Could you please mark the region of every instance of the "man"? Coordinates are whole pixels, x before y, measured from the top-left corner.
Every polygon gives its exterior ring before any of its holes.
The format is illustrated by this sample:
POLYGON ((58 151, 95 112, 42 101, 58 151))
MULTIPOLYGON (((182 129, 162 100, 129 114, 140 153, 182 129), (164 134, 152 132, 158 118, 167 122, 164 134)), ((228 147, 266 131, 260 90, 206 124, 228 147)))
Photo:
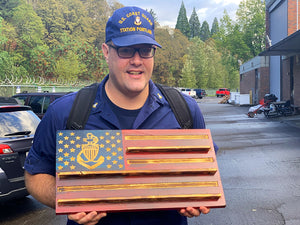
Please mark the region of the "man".
MULTIPOLYGON (((154 32, 154 21, 151 15, 144 10, 136 7, 125 7, 117 10, 108 21, 106 27, 106 42, 101 46, 109 68, 109 75, 100 83, 91 113, 84 129, 114 130, 125 129, 181 129, 168 103, 151 80, 154 62, 154 55, 157 47, 162 47, 155 41, 154 32)), ((56 100, 48 109, 36 132, 34 142, 25 163, 27 188, 31 195, 44 204, 55 209, 55 145, 56 131, 65 129, 68 116, 77 93, 73 93, 56 100)), ((205 207, 195 208, 189 207, 178 211, 174 210, 118 213, 92 212, 84 212, 68 215, 68 224, 84 224, 88 225, 101 224, 110 224, 125 225, 130 224, 153 225, 166 224, 179 225, 187 224, 187 217, 199 216, 201 212, 206 214, 210 210, 205 207)), ((197 104, 192 98, 185 96, 193 117, 194 129, 205 128, 203 117, 197 104)))

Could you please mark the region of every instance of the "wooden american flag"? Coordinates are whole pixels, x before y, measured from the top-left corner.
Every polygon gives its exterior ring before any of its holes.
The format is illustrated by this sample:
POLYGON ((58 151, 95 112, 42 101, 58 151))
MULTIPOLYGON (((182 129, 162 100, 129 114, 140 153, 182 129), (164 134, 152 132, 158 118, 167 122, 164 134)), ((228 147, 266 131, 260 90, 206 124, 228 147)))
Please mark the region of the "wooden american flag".
POLYGON ((181 209, 189 206, 196 207, 202 206, 213 207, 225 207, 225 200, 210 130, 206 129, 180 129, 176 130, 63 130, 57 132, 56 155, 56 214, 62 214, 89 211, 104 211, 109 212, 120 211, 171 209, 181 209))

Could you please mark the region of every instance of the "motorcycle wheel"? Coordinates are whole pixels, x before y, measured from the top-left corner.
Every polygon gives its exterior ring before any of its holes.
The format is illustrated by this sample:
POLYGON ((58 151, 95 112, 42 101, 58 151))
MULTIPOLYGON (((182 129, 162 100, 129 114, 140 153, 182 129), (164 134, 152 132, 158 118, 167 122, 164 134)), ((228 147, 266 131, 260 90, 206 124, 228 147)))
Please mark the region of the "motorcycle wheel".
POLYGON ((248 117, 253 118, 254 118, 255 114, 252 112, 248 112, 248 117))

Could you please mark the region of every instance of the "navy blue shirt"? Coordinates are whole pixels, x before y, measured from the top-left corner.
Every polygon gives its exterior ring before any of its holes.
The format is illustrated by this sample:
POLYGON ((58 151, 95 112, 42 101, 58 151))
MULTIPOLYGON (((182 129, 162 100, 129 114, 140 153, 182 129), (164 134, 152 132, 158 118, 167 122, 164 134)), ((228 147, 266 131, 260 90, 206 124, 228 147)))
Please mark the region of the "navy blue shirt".
MULTIPOLYGON (((72 93, 58 99, 49 106, 45 115, 39 125, 35 134, 33 145, 25 162, 25 169, 31 174, 45 173, 55 176, 56 142, 56 131, 66 129, 67 118, 71 110, 72 105, 75 99, 76 93, 72 93)), ((167 101, 151 80, 149 81, 149 96, 145 104, 137 113, 136 118, 130 126, 134 129, 179 129, 181 128, 174 115, 167 101)), ((138 224, 145 225, 149 224, 154 225, 164 224, 181 225, 187 224, 187 220, 176 211, 173 210, 155 211, 127 213, 112 213, 100 220, 99 225, 129 225, 138 224)), ((86 130, 118 130, 123 129, 116 114, 117 110, 113 110, 107 97, 103 96, 105 83, 108 79, 108 75, 100 84, 97 93, 91 112, 85 127, 86 130)), ((205 129, 204 119, 199 107, 194 99, 186 95, 183 95, 191 111, 193 119, 193 129, 205 129)), ((68 220, 69 225, 77 223, 68 220)))

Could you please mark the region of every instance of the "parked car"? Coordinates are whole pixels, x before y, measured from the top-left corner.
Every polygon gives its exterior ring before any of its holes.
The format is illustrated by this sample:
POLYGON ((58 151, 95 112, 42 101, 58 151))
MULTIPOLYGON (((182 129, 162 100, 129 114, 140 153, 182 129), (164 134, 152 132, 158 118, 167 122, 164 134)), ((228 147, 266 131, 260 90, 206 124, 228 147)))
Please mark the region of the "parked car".
POLYGON ((197 98, 200 98, 201 99, 206 96, 206 91, 203 89, 194 89, 194 90, 196 93, 197 98))
POLYGON ((70 92, 57 92, 49 93, 51 92, 34 93, 22 92, 24 93, 17 94, 11 97, 18 99, 22 104, 31 106, 32 109, 34 113, 35 113, 41 118, 43 117, 50 104, 55 100, 70 92))
POLYGON ((0 95, 0 105, 13 105, 20 104, 20 103, 17 99, 10 97, 1 97, 0 95))
POLYGON ((197 97, 196 93, 193 89, 187 88, 180 88, 179 90, 183 93, 192 97, 195 98, 197 97))
POLYGON ((19 105, 10 105, 0 102, 0 202, 11 200, 17 198, 25 197, 28 193, 25 186, 24 175, 24 163, 27 154, 32 145, 33 138, 37 127, 40 121, 37 115, 33 112, 29 106, 19 105))
POLYGON ((216 92, 216 96, 218 97, 222 97, 226 95, 230 95, 230 89, 226 88, 219 88, 216 92))

